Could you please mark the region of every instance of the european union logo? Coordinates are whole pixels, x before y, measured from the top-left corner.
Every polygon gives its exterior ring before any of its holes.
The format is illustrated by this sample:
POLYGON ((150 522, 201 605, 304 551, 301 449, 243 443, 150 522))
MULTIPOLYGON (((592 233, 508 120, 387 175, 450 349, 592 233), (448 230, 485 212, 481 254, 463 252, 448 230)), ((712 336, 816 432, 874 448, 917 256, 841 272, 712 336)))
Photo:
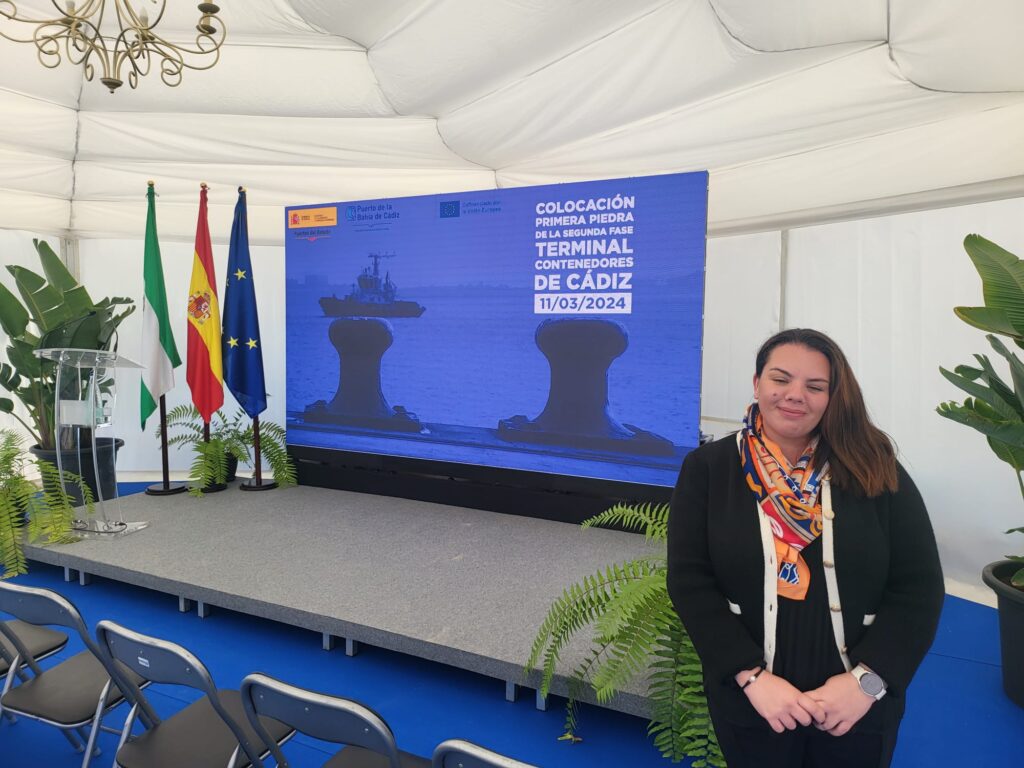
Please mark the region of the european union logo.
POLYGON ((351 205, 346 207, 346 219, 349 221, 356 221, 356 207, 351 205))
POLYGON ((460 202, 459 200, 454 200, 452 201, 444 201, 440 202, 440 218, 451 218, 460 217, 461 213, 460 202))

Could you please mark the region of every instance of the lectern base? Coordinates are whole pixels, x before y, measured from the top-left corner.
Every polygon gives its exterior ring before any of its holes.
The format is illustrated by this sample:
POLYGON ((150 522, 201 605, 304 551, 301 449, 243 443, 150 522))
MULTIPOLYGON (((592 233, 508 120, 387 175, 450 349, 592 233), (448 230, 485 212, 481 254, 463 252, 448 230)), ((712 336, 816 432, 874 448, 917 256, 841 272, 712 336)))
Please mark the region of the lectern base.
POLYGON ((127 535, 143 529, 149 526, 148 521, 130 522, 107 522, 100 520, 92 519, 88 520, 75 520, 72 524, 72 529, 75 535, 90 539, 108 539, 127 535))

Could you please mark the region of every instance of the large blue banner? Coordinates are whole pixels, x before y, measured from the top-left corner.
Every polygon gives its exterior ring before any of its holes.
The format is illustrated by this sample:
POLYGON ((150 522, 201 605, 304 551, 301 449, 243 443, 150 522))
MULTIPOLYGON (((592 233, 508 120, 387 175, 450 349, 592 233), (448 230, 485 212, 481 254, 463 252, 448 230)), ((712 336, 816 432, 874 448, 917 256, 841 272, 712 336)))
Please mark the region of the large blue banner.
POLYGON ((286 212, 288 442, 292 444, 659 485, 673 485, 683 456, 698 443, 704 268, 708 175, 702 172, 612 180, 291 207, 286 212))

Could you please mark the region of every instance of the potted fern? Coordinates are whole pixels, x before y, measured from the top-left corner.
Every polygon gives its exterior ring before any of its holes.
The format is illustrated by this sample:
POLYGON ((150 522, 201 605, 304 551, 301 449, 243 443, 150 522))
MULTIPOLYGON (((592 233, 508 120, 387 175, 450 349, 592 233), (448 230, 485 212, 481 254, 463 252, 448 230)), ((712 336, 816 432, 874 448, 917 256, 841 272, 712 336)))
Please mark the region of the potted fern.
MULTIPOLYGON (((1008 251, 978 235, 968 235, 963 245, 981 278, 985 305, 981 307, 957 307, 953 310, 961 320, 988 333, 985 339, 1010 372, 1009 381, 1004 380, 987 355, 975 354, 976 365, 959 365, 952 371, 940 367, 942 376, 969 395, 961 404, 953 401, 941 403, 936 410, 942 416, 970 427, 983 434, 996 457, 1012 467, 1024 499, 1024 363, 998 336, 1006 337, 1018 347, 1024 348, 1024 262, 1008 251)), ((1003 686, 1011 700, 1024 707, 1024 599, 1024 553, 987 565, 983 571, 983 580, 997 594, 1000 622, 1003 686)), ((1024 534, 1022 526, 1007 530, 1006 534, 1024 534)))
POLYGON ((0 578, 8 578, 28 571, 24 550, 25 542, 65 543, 76 540, 72 532, 72 523, 75 516, 72 500, 65 488, 73 483, 84 500, 88 512, 92 513, 93 499, 90 489, 77 477, 66 471, 61 478, 55 466, 48 461, 30 458, 23 449, 23 438, 10 429, 0 429, 0 578), (42 490, 27 478, 37 472, 42 482, 42 490))
POLYGON ((550 609, 535 638, 524 674, 541 667, 540 695, 547 696, 556 673, 561 653, 573 636, 587 628, 593 628, 590 653, 570 674, 564 740, 578 740, 577 698, 589 684, 599 703, 605 703, 632 679, 646 674, 652 717, 648 730, 661 754, 675 763, 690 756, 694 768, 725 765, 712 725, 703 688, 702 666, 690 639, 671 604, 666 583, 667 565, 666 546, 669 504, 633 506, 618 505, 582 523, 582 527, 616 526, 644 534, 648 541, 660 544, 660 554, 610 566, 566 588, 550 609))
MULTIPOLYGON (((179 405, 167 413, 168 446, 190 446, 194 454, 189 477, 191 483, 190 494, 201 497, 205 491, 234 480, 237 465, 252 465, 253 428, 245 412, 239 409, 230 416, 219 410, 213 414, 210 423, 210 438, 208 442, 204 439, 204 426, 202 418, 195 405, 179 405)), ((284 428, 272 422, 260 421, 261 450, 279 487, 285 487, 296 484, 296 470, 286 448, 286 433, 284 428)), ((157 437, 162 436, 158 426, 157 437)))

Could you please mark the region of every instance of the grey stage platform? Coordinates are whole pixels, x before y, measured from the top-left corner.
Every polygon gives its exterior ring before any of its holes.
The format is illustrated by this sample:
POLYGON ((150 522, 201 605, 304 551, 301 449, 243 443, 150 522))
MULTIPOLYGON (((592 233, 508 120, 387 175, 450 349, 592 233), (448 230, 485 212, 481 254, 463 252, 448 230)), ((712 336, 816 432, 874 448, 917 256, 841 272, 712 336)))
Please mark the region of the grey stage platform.
MULTIPOLYGON (((182 610, 196 600, 203 616, 207 606, 222 607, 323 633, 325 647, 342 637, 350 654, 360 642, 467 669, 506 682, 506 695, 514 694, 513 684, 538 685, 537 676, 524 681, 521 673, 535 633, 551 602, 571 583, 607 565, 656 551, 639 535, 603 530, 583 530, 574 525, 407 500, 306 487, 247 494, 232 487, 198 500, 185 495, 162 497, 134 495, 121 499, 125 520, 149 520, 148 529, 125 537, 105 541, 87 540, 52 548, 26 547, 28 558, 81 572, 83 583, 93 574, 179 596, 182 610)), ((641 682, 606 705, 630 714, 649 714, 641 682)), ((586 641, 566 650, 563 669, 570 670, 584 658, 586 641)), ((558 679, 553 692, 565 694, 566 680, 558 679)))

